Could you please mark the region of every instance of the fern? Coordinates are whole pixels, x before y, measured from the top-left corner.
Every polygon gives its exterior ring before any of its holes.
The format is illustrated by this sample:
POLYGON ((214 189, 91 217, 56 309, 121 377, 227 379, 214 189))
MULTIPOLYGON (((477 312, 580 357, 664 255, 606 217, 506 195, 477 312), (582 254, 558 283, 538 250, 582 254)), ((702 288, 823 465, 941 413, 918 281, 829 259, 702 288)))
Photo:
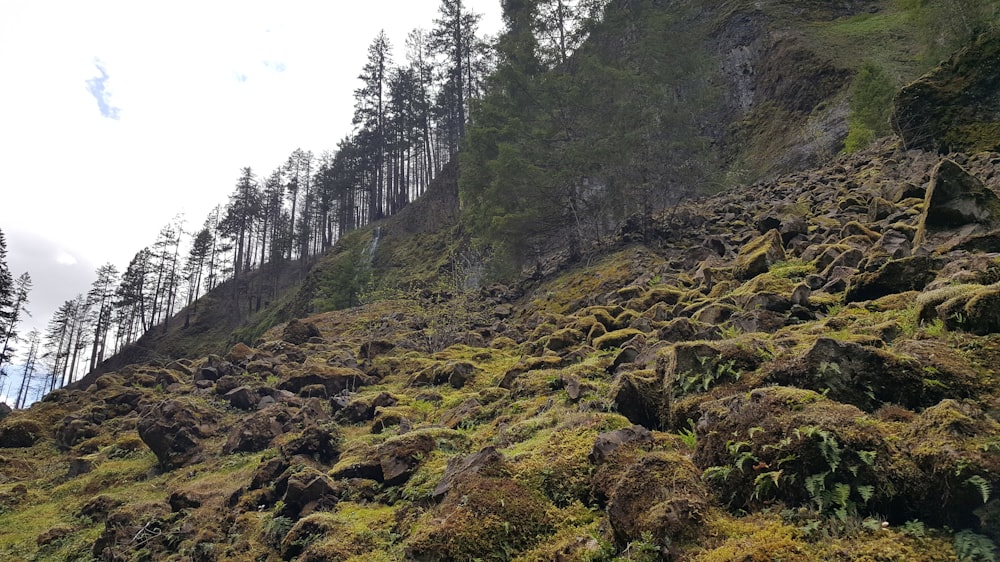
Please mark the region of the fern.
POLYGON ((990 482, 978 475, 975 475, 966 479, 964 483, 978 489, 982 497, 984 504, 988 502, 991 495, 991 487, 990 482))
POLYGON ((874 494, 874 486, 868 485, 860 485, 856 487, 858 492, 864 503, 868 503, 874 494))
POLYGON ((968 530, 964 530, 956 533, 954 540, 954 548, 960 561, 965 562, 998 562, 998 554, 996 545, 986 536, 980 535, 968 530))

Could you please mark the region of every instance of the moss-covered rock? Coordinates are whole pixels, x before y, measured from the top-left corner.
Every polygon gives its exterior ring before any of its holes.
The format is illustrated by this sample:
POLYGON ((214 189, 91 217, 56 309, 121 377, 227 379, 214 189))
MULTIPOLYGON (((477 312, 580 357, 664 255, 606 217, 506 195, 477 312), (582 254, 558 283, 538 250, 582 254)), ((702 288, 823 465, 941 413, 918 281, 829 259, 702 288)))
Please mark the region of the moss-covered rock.
POLYGON ((895 260, 889 260, 875 271, 869 272, 859 272, 850 279, 845 296, 845 302, 855 302, 875 299, 889 295, 909 291, 919 291, 926 287, 936 276, 941 263, 938 259, 928 256, 916 256, 895 260))
POLYGON ((435 512, 427 514, 416 523, 405 545, 407 557, 416 561, 459 560, 481 560, 489 562, 506 561, 543 540, 553 532, 554 524, 549 515, 550 503, 539 493, 509 478, 482 476, 477 475, 464 480, 455 486, 435 512))
POLYGON ((692 540, 701 532, 701 525, 708 516, 711 504, 709 493, 700 478, 700 470, 685 456, 673 451, 653 451, 640 458, 621 474, 611 493, 607 509, 608 517, 616 542, 623 547, 632 542, 651 536, 661 548, 692 540))
POLYGON ((1000 88, 1000 34, 994 30, 979 36, 976 40, 926 75, 903 88, 894 98, 892 120, 893 128, 909 147, 936 150, 941 152, 962 151, 1000 150, 1000 106, 994 93, 1000 88))
POLYGON ((767 272, 770 266, 786 258, 780 232, 776 230, 771 230, 746 244, 740 251, 735 260, 733 276, 739 280, 748 280, 756 276, 767 272))
POLYGON ((980 234, 1000 228, 1000 198, 977 178, 950 159, 944 159, 934 168, 925 197, 924 205, 915 239, 917 245, 923 243, 929 235, 940 232, 957 232, 961 230, 961 235, 980 234))

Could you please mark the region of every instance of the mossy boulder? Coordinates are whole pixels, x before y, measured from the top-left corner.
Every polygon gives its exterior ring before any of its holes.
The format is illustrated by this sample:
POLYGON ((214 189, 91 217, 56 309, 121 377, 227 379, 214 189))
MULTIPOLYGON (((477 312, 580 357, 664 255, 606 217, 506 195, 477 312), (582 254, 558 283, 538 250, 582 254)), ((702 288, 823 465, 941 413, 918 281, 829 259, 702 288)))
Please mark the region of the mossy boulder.
POLYGON ((911 422, 902 434, 903 446, 908 454, 926 475, 920 486, 913 486, 907 500, 918 511, 935 524, 946 524, 960 528, 979 527, 979 522, 975 512, 986 504, 1000 485, 1000 452, 996 448, 996 436, 1000 434, 1000 423, 984 412, 981 407, 970 401, 945 400, 923 411, 911 422))
POLYGON ((40 425, 32 419, 21 416, 7 418, 0 425, 0 448, 18 448, 31 447, 43 437, 44 433, 40 425))
POLYGON ((741 249, 735 260, 733 274, 737 280, 749 280, 756 276, 767 272, 770 266, 786 258, 780 232, 774 229, 752 240, 741 249))
POLYGON ((296 345, 305 344, 313 338, 321 337, 321 333, 317 326, 310 322, 303 322, 294 318, 283 328, 281 337, 283 341, 296 345))
POLYGON ((785 387, 766 387, 703 404, 703 414, 696 425, 697 447, 693 460, 709 484, 729 506, 735 509, 758 506, 777 498, 790 506, 809 505, 820 510, 862 509, 871 502, 889 504, 904 481, 919 474, 916 467, 899 458, 884 438, 877 424, 855 407, 830 400, 815 392, 785 387))
POLYGON ((618 375, 611 392, 611 399, 617 411, 631 422, 648 428, 657 429, 662 427, 662 420, 666 419, 669 406, 669 398, 662 384, 662 376, 653 370, 642 370, 640 371, 625 371, 618 375))
POLYGON ((875 271, 857 273, 849 281, 845 296, 845 303, 872 300, 889 295, 909 291, 918 291, 924 289, 936 276, 941 263, 938 259, 928 256, 916 256, 895 260, 889 260, 875 271))
POLYGON ((667 547, 695 538, 708 515, 712 504, 709 493, 701 479, 701 472, 688 457, 674 451, 653 451, 640 458, 621 474, 611 493, 607 507, 608 519, 613 531, 615 542, 622 547, 651 535, 660 547, 667 547))
POLYGON ((823 392, 832 399, 859 407, 869 413, 886 403, 898 404, 910 408, 929 406, 954 393, 963 395, 962 387, 951 389, 950 380, 931 380, 921 363, 916 359, 876 347, 881 342, 873 339, 852 341, 820 336, 804 355, 793 361, 776 363, 769 368, 765 380, 770 383, 792 386, 823 392))
POLYGON ((925 197, 924 207, 915 239, 916 244, 922 244, 929 235, 938 232, 960 232, 962 236, 981 234, 1000 228, 1000 198, 980 181, 951 159, 944 159, 934 168, 925 197))
POLYGON ((643 332, 634 328, 623 328, 606 333, 593 339, 593 346, 599 350, 620 347, 627 342, 635 337, 643 334, 643 332))
POLYGON ((355 389, 373 383, 375 379, 357 369, 314 364, 307 364, 300 370, 295 371, 285 380, 278 385, 278 389, 298 393, 304 388, 311 385, 321 385, 326 388, 327 395, 332 396, 336 395, 347 389, 355 389))
POLYGON ((543 540, 553 532, 555 523, 549 514, 550 504, 541 493, 509 478, 476 475, 462 481, 446 496, 439 508, 418 520, 405 544, 407 559, 422 562, 445 560, 481 560, 485 562, 507 561, 543 540))
POLYGON ((945 287, 922 295, 918 300, 919 318, 924 321, 940 319, 948 329, 963 330, 979 335, 1000 333, 1000 283, 986 286, 978 285, 960 285, 945 287))
POLYGON ((203 460, 204 452, 201 443, 202 439, 215 435, 219 414, 207 406, 193 399, 168 399, 160 402, 147 405, 141 409, 139 419, 136 426, 141 439, 154 453, 162 467, 169 470, 185 466, 203 460))
POLYGON ((907 148, 920 148, 942 152, 1000 150, 1000 102, 995 94, 1000 88, 1000 32, 993 30, 979 36, 975 41, 955 54, 929 73, 900 90, 894 98, 891 122, 895 131, 905 141, 907 148))

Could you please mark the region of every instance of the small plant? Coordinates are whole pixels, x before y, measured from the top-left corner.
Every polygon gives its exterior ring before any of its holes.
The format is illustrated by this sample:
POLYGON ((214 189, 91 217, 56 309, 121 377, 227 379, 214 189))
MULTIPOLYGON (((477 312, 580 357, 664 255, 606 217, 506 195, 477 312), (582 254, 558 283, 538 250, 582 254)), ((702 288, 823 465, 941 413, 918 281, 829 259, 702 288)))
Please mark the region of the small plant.
POLYGON ((689 428, 683 428, 678 431, 677 435, 687 447, 693 450, 696 448, 697 441, 697 437, 693 420, 689 418, 688 420, 689 428))
POLYGON ((989 481, 978 475, 967 478, 964 482, 964 484, 978 489, 981 495, 984 504, 989 502, 991 494, 991 487, 989 481))
POLYGON ((276 546, 281 544, 282 541, 291 529, 295 521, 288 517, 272 514, 265 522, 263 530, 265 536, 270 543, 276 546))
POLYGON ((740 380, 742 374, 740 370, 735 368, 735 361, 733 360, 719 363, 713 368, 706 365, 710 357, 699 357, 703 370, 699 372, 695 371, 686 371, 678 375, 674 390, 674 397, 679 398, 695 392, 705 392, 715 384, 726 379, 736 381, 740 380))
POLYGON ((926 534, 925 526, 923 522, 918 520, 910 520, 903 524, 899 531, 905 535, 917 538, 923 538, 926 534))
POLYGON ((956 533, 954 540, 954 548, 960 561, 967 562, 997 562, 998 558, 998 553, 996 545, 986 536, 980 535, 968 530, 964 530, 956 533))

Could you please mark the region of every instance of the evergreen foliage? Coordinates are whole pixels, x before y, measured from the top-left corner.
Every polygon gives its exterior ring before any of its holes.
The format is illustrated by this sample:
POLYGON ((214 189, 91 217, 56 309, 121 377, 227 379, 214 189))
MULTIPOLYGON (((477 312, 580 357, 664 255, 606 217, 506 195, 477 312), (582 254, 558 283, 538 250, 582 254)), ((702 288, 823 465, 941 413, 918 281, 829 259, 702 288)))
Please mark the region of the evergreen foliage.
POLYGON ((882 68, 870 61, 866 61, 859 70, 852 83, 850 92, 851 100, 851 113, 849 117, 849 133, 845 141, 845 151, 854 152, 867 146, 874 140, 889 133, 890 129, 889 117, 892 99, 896 87, 882 68))

